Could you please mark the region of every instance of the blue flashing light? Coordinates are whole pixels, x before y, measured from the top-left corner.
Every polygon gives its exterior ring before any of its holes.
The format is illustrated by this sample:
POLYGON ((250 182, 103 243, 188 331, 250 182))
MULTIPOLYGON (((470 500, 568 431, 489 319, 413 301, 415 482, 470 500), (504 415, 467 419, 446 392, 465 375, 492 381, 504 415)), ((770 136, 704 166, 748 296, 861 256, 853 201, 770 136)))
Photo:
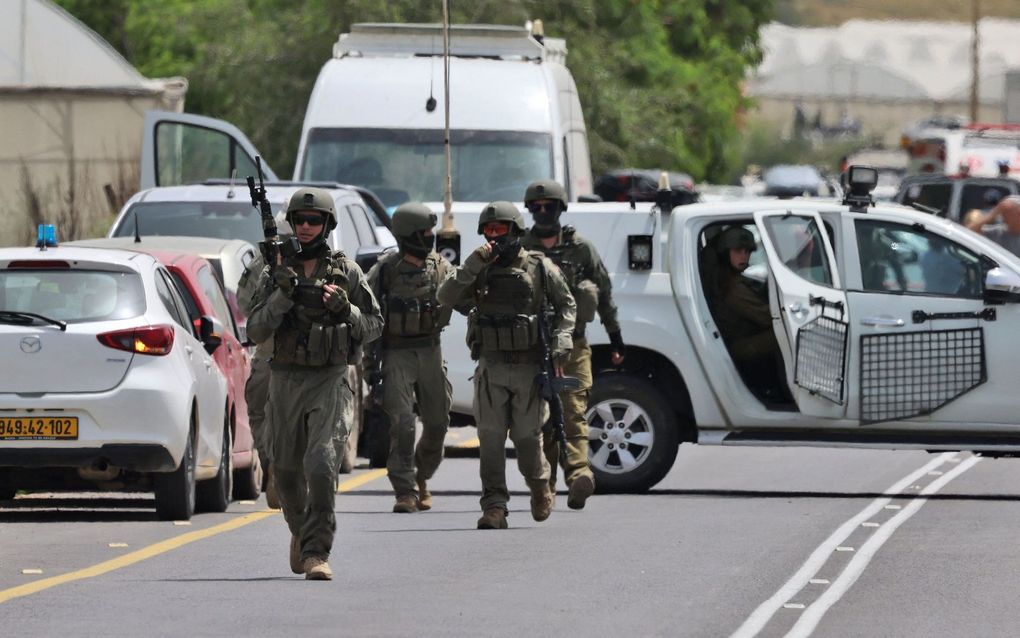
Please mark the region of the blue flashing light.
POLYGON ((36 247, 44 250, 47 247, 57 247, 56 230, 55 225, 51 224, 40 224, 38 227, 36 247))

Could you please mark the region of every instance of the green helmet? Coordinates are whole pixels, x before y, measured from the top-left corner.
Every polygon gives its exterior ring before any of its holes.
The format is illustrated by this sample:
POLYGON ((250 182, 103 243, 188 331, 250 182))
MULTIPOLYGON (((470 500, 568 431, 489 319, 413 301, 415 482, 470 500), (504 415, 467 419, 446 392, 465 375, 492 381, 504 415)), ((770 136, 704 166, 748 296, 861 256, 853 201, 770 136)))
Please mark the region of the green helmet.
POLYGON ((408 237, 419 231, 426 231, 434 227, 438 219, 437 215, 426 205, 416 202, 405 202, 396 208, 392 215, 391 224, 392 233, 398 237, 408 237))
POLYGON ((734 226, 726 229, 719 237, 717 244, 719 252, 727 252, 732 249, 746 249, 751 252, 755 251, 757 247, 753 233, 745 228, 738 226, 734 226))
POLYGON ((511 223, 515 225, 520 233, 524 233, 526 228, 523 216, 513 203, 506 201, 497 201, 489 204, 484 208, 480 215, 478 223, 478 234, 483 234, 483 228, 487 223, 498 221, 511 223))
POLYGON ((326 234, 337 226, 337 217, 333 198, 327 190, 321 188, 307 187, 298 190, 292 195, 288 203, 286 214, 287 221, 294 226, 291 220, 293 212, 304 211, 317 211, 327 215, 326 234))
POLYGON ((534 201, 543 199, 556 200, 560 202, 564 211, 567 209, 567 194, 565 188, 560 184, 553 180, 539 180, 532 183, 527 187, 524 199, 525 206, 534 201))

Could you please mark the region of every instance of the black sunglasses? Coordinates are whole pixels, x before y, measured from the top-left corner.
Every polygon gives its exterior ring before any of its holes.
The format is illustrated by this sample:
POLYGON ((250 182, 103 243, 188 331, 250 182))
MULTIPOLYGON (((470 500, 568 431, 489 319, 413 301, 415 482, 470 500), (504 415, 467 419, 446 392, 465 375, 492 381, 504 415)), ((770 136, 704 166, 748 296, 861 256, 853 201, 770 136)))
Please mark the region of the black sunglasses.
POLYGON ((528 210, 533 213, 540 212, 555 212, 556 208, 557 202, 534 202, 528 205, 528 210))
POLYGON ((297 213, 293 215, 293 222, 295 227, 304 224, 312 226, 322 226, 325 222, 325 218, 323 215, 314 213, 308 214, 297 213))

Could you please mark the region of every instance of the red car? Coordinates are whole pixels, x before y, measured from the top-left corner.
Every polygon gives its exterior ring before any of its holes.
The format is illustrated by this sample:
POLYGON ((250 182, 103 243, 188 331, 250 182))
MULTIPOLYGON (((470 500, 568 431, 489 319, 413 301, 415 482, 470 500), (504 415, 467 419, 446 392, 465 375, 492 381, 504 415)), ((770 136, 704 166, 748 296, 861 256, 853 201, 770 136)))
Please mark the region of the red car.
POLYGON ((212 356, 227 381, 228 395, 227 413, 231 424, 232 436, 233 498, 238 499, 256 499, 261 491, 262 471, 250 428, 244 390, 250 371, 250 356, 239 340, 237 327, 225 295, 222 283, 208 261, 204 258, 189 254, 159 250, 146 250, 140 245, 135 249, 151 255, 163 263, 174 279, 184 298, 191 319, 198 329, 200 317, 204 315, 213 317, 221 323, 222 343, 212 356))

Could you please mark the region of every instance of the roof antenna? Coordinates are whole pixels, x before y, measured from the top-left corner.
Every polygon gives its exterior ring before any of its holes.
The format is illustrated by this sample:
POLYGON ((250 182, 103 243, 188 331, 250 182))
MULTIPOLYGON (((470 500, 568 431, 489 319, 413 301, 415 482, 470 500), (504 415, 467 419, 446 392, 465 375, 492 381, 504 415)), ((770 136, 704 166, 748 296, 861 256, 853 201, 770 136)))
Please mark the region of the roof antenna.
POLYGON ((134 213, 134 231, 135 229, 134 243, 141 243, 140 229, 138 223, 138 214, 136 210, 134 213))
POLYGON ((236 167, 232 169, 231 174, 227 196, 228 199, 234 199, 236 195, 234 191, 234 183, 236 178, 237 172, 236 167))
POLYGON ((634 211, 636 208, 636 185, 635 181, 636 177, 634 168, 631 171, 631 178, 629 184, 628 192, 630 208, 634 211))
POLYGON ((430 40, 430 45, 432 48, 430 54, 430 84, 429 97, 428 97, 425 105, 426 111, 430 113, 434 111, 437 105, 437 102, 433 95, 434 77, 435 49, 435 40, 434 36, 430 40))

